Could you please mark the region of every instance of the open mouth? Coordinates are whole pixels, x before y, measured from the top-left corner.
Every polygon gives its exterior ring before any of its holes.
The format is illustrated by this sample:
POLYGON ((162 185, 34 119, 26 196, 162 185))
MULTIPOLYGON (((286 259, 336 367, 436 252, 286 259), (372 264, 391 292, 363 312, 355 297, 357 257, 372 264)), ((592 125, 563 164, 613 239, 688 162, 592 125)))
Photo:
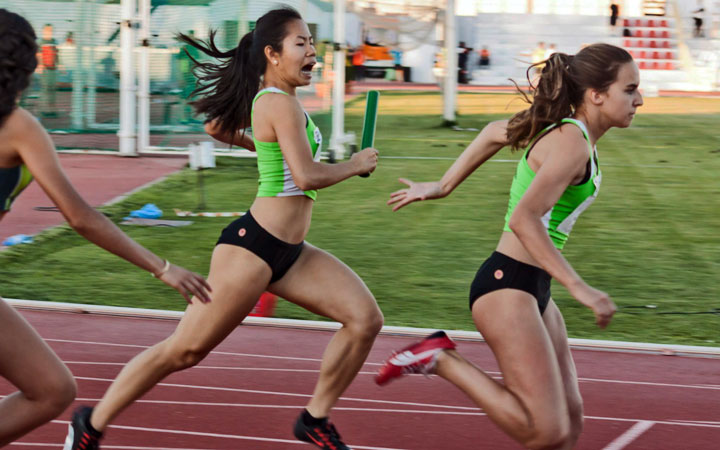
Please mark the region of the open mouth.
POLYGON ((305 65, 301 68, 302 74, 307 76, 311 76, 312 70, 315 64, 314 62, 305 65))

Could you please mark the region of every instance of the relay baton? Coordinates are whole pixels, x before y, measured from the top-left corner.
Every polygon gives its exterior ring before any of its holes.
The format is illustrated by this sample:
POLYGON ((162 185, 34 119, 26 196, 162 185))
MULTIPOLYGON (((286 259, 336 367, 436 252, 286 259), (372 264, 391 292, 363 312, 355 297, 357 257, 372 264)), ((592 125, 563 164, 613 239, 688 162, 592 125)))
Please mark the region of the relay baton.
MULTIPOLYGON (((376 127, 379 93, 377 90, 371 90, 367 92, 365 113, 362 132, 361 145, 361 149, 373 147, 376 127)), ((370 173, 360 174, 360 177, 369 177, 370 173)))

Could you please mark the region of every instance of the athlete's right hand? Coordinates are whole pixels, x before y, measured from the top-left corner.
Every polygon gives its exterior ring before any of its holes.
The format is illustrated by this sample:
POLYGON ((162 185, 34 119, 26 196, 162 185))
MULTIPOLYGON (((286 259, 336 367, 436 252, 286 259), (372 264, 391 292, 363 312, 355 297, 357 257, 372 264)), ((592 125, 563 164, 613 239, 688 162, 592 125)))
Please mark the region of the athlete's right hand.
POLYGON ((570 289, 570 292, 578 301, 592 310, 595 316, 597 325, 601 328, 607 327, 617 309, 616 306, 607 293, 591 287, 585 283, 581 283, 578 287, 570 289))
POLYGON ((368 174, 374 171, 378 163, 378 151, 374 148, 368 147, 352 155, 350 161, 352 163, 356 165, 358 175, 368 174))
POLYGON ((211 301, 209 293, 212 289, 206 280, 200 275, 177 265, 171 264, 169 269, 158 277, 162 282, 175 289, 184 297, 187 303, 191 304, 192 295, 196 297, 203 303, 208 303, 211 301))
POLYGON ((439 182, 424 182, 420 183, 414 182, 408 179, 400 178, 399 181, 409 186, 408 188, 402 189, 391 193, 390 198, 387 203, 389 205, 395 204, 392 211, 396 211, 404 206, 413 202, 443 197, 442 188, 439 182))

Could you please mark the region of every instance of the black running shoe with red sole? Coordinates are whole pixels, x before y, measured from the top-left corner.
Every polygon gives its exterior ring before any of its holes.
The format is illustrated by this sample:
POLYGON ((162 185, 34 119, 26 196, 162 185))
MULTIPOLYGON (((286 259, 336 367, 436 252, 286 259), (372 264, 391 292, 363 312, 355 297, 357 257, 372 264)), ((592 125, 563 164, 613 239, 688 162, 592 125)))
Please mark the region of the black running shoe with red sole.
POLYGON ((63 450, 100 450, 99 444, 102 434, 90 428, 89 423, 93 408, 85 406, 83 406, 74 411, 66 438, 64 443, 63 450))
POLYGON ((350 450, 352 449, 342 442, 339 434, 333 424, 326 420, 322 424, 314 426, 309 426, 304 423, 302 413, 295 422, 294 433, 295 437, 299 440, 313 444, 322 449, 329 450, 350 450))

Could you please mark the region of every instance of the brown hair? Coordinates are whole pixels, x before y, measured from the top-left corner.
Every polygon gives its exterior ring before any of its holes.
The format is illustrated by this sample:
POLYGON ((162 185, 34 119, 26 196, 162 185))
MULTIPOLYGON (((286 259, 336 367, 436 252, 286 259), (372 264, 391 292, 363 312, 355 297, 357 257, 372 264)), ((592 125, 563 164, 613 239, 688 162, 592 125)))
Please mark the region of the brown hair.
POLYGON ((529 108, 517 113, 510 119, 507 129, 507 139, 513 150, 525 147, 540 130, 569 116, 581 106, 586 89, 593 89, 604 93, 616 79, 621 66, 633 60, 631 55, 623 49, 609 44, 600 43, 587 46, 574 56, 559 52, 551 55, 547 60, 531 65, 528 69, 527 74, 532 100, 516 86, 526 102, 530 104, 529 108), (530 81, 530 72, 534 67, 544 65, 536 87, 530 81))

